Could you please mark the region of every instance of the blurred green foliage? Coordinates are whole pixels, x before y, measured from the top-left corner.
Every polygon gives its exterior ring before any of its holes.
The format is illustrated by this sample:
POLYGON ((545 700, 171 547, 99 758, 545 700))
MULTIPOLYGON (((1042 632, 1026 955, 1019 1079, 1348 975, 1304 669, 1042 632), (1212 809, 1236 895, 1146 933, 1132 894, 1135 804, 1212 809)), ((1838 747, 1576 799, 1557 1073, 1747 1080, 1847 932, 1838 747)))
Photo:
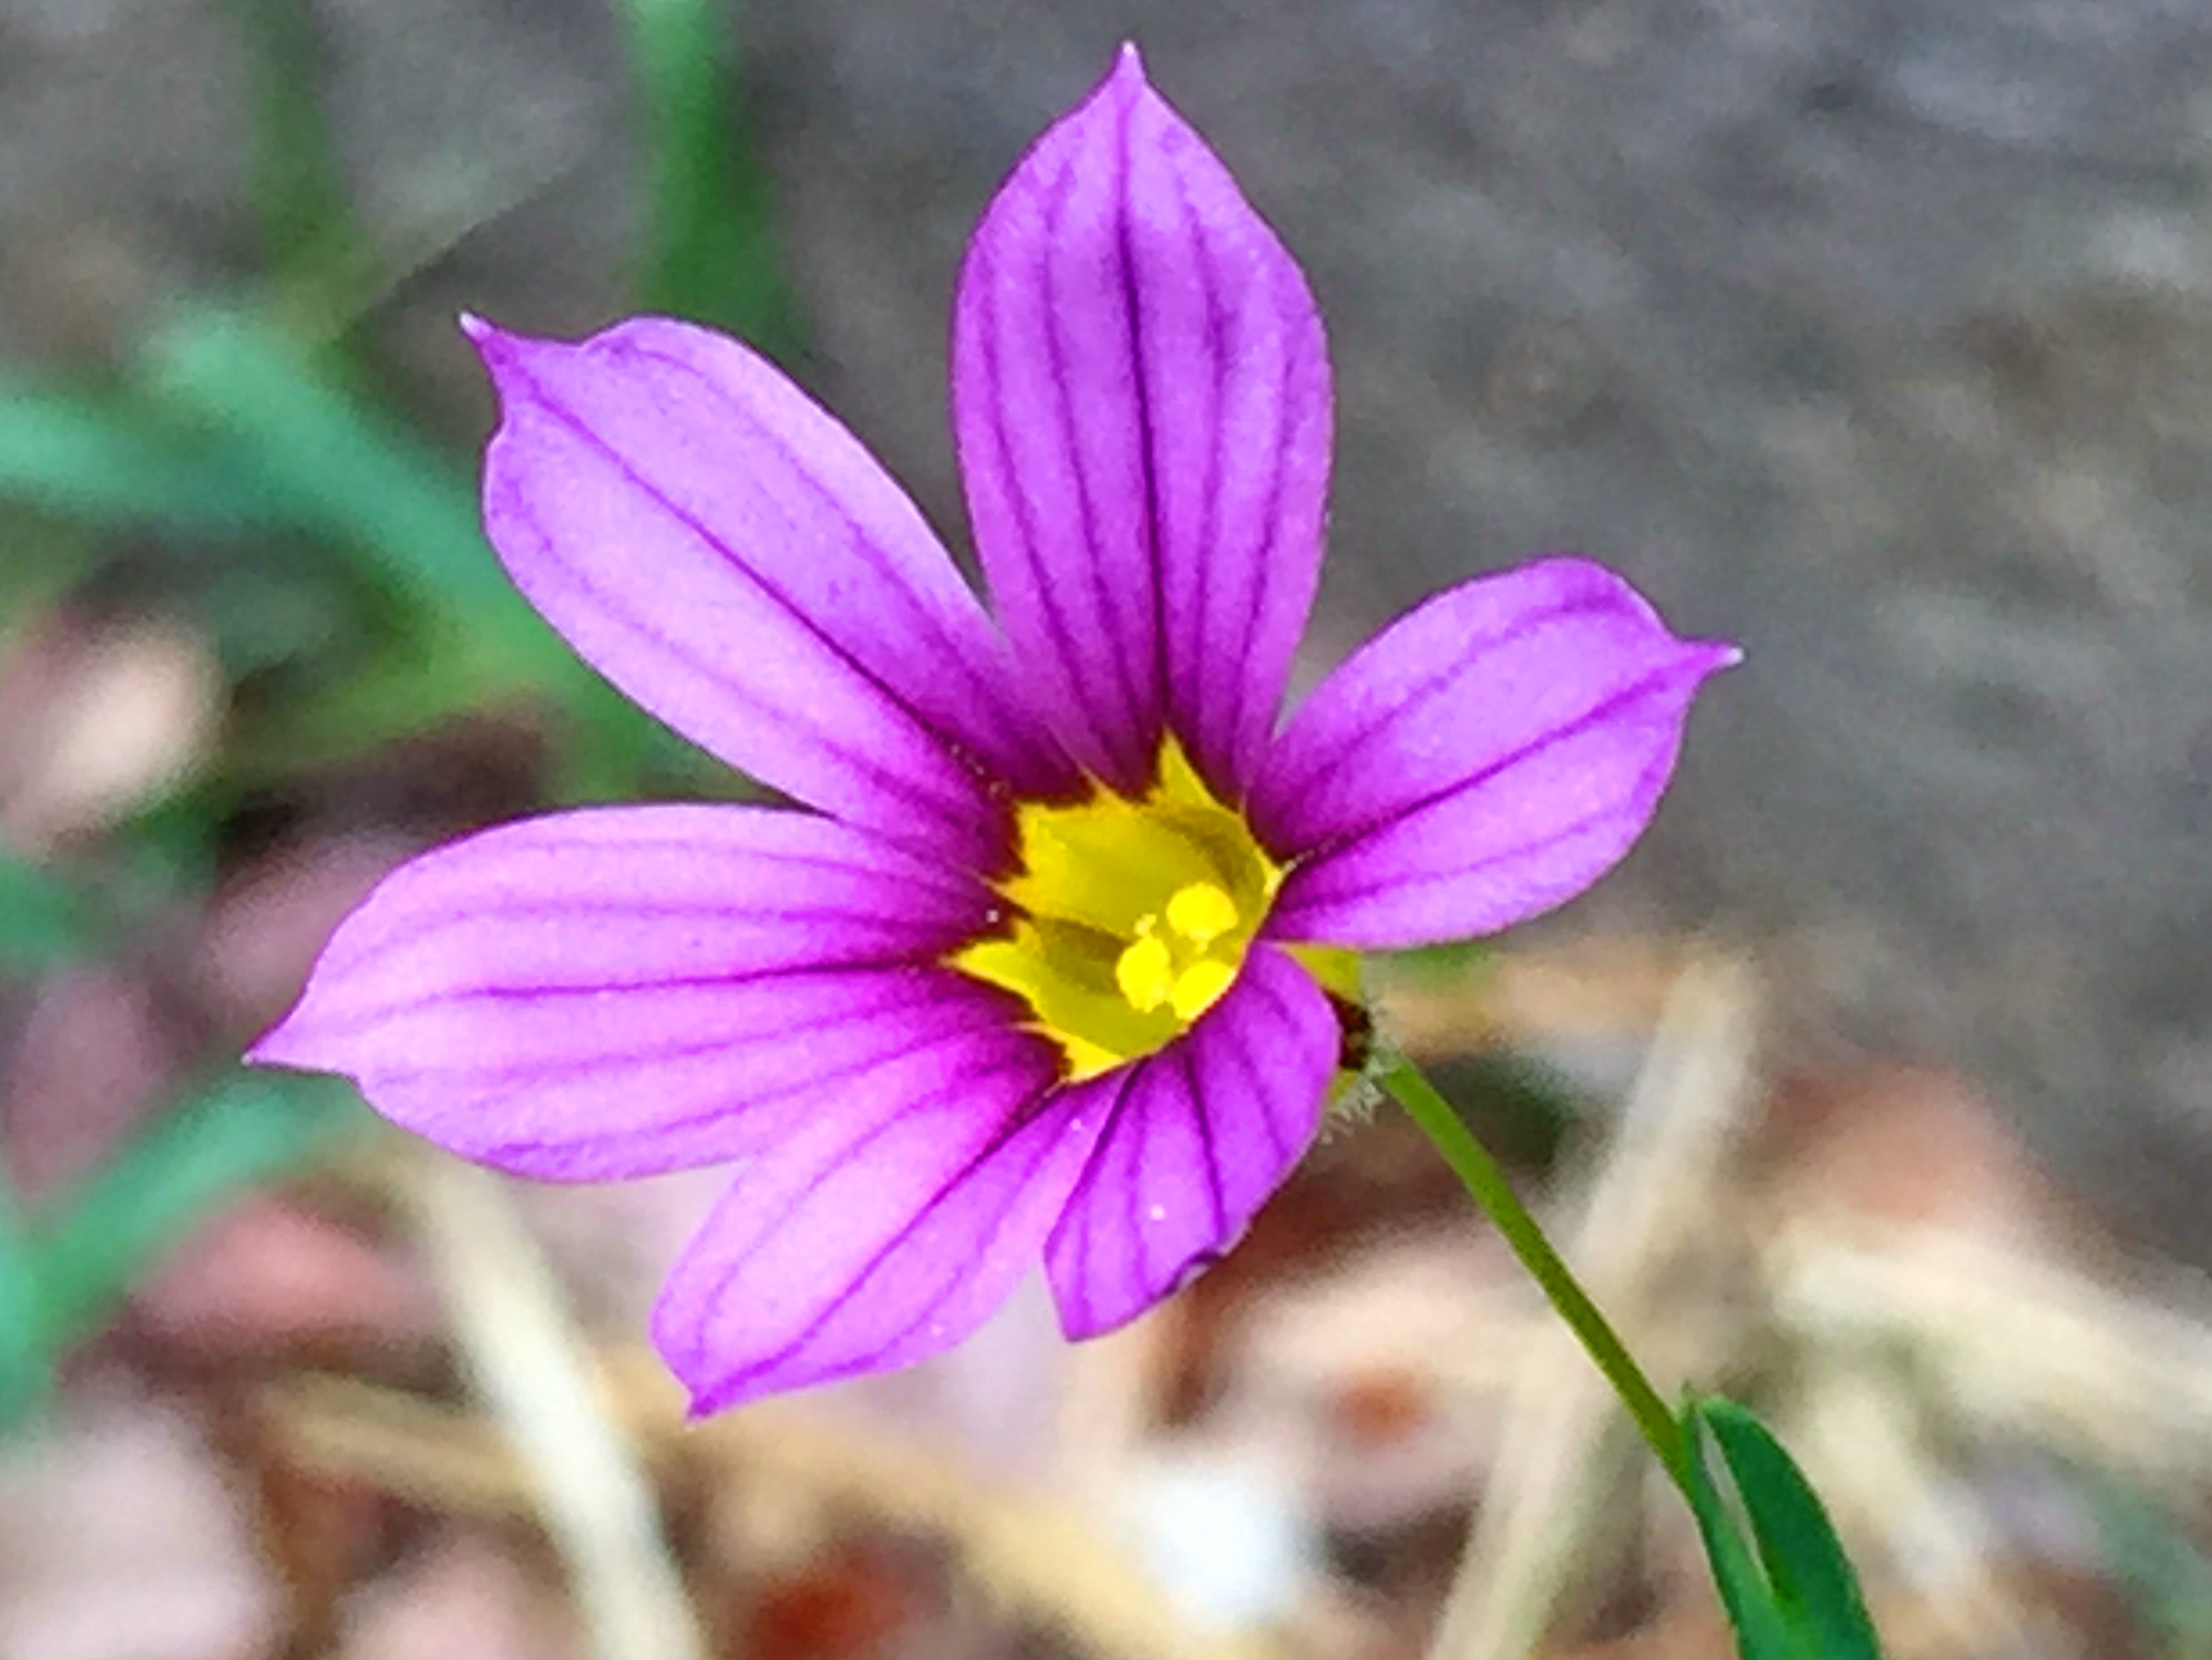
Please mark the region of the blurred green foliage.
POLYGON ((262 257, 282 301, 298 319, 310 319, 366 275, 372 251, 355 214, 337 140, 321 94, 324 65, 313 17, 303 0, 228 0, 239 27, 239 46, 253 109, 251 165, 253 203, 260 228, 262 257))
POLYGON ((52 1208, 52 1220, 33 1226, 9 1200, 0 1216, 0 1423, 19 1422, 39 1406, 58 1356, 104 1325, 136 1282, 207 1214, 244 1188, 290 1174, 329 1146, 337 1132, 358 1126, 365 1109, 340 1080, 246 1072, 232 1067, 163 1111, 52 1208))
POLYGON ((2212 1562, 2190 1529, 2160 1505, 2099 1472, 2072 1470, 2071 1485, 2085 1503, 2107 1571, 2129 1597, 2159 1653, 2171 1660, 2212 1660, 2212 1562))
POLYGON ((43 972, 80 959, 89 949, 88 924, 83 898, 73 886, 53 873, 0 847, 0 965, 43 972))
POLYGON ((648 241, 638 283, 641 307, 713 324, 740 335, 770 355, 787 362, 800 346, 797 308, 785 278, 776 234, 771 180, 744 134, 742 94, 734 69, 733 7, 725 0, 617 0, 628 29, 639 103, 645 119, 651 174, 648 241))
MULTIPOLYGON (((260 294, 177 296, 118 374, 68 385, 0 380, 0 506, 32 512, 51 529, 33 535, 0 524, 0 645, 25 635, 113 550, 173 566, 177 580, 155 587, 212 639, 233 681, 272 680, 282 696, 239 699, 216 753, 192 785, 63 866, 0 849, 0 988, 120 950, 151 905, 198 897, 211 881, 235 804, 490 704, 531 701, 553 712, 559 740, 548 794, 563 802, 628 796, 672 775, 696 790, 733 787, 577 661, 507 583, 479 529, 471 456, 446 451, 368 397, 349 328, 394 261, 363 229, 323 98, 320 41, 305 0, 230 0, 252 106, 252 185, 266 281, 260 294)), ((200 1218, 241 1188, 298 1170, 362 1115, 343 1084, 222 1067, 159 1115, 79 1188, 27 1219, 0 1169, 0 1427, 33 1413, 64 1350, 100 1326, 134 1282, 200 1218)), ((743 131, 727 6, 706 0, 617 0, 633 60, 649 234, 637 267, 639 303, 717 323, 788 359, 799 350, 798 311, 782 278, 767 176, 743 131)))

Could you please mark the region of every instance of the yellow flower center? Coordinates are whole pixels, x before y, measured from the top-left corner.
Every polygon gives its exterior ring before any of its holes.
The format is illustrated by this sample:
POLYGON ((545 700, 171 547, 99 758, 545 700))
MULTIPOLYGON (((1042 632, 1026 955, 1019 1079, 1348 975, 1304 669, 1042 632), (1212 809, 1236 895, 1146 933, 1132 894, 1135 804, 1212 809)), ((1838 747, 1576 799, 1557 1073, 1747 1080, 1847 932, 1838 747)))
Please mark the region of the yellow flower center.
MULTIPOLYGON (((1030 1006, 1036 1029, 1062 1047, 1071 1080, 1092 1077, 1156 1051, 1183 1031, 1230 989, 1285 873, 1259 844, 1241 815, 1215 798, 1173 739, 1168 739, 1152 788, 1135 800, 1100 787, 1080 803, 1025 803, 1018 809, 1020 869, 998 886, 1014 908, 1007 931, 970 945, 951 958, 953 966, 1021 996, 1030 1006)), ((1327 987, 1357 982, 1349 952, 1301 949, 1298 953, 1327 987)))

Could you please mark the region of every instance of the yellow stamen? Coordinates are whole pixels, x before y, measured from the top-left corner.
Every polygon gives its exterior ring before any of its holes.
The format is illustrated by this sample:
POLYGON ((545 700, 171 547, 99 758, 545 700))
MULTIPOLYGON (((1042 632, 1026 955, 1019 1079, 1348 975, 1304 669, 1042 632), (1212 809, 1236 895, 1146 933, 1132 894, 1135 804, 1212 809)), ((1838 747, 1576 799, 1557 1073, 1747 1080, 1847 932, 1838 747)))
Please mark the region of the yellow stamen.
POLYGON ((1155 934, 1147 933, 1129 945, 1117 958, 1115 970, 1116 983, 1129 1004, 1139 1012, 1149 1012, 1158 1008, 1178 986, 1169 946, 1155 934))
POLYGON ((1170 927, 1202 949, 1234 929, 1238 920, 1237 906, 1228 893, 1214 884, 1200 882, 1178 889, 1168 901, 1165 913, 1170 927))
POLYGON ((1235 981, 1237 966, 1211 958, 1200 959, 1183 970, 1175 980, 1170 997, 1171 1006, 1177 1017, 1186 1023, 1194 1021, 1224 994, 1235 981))

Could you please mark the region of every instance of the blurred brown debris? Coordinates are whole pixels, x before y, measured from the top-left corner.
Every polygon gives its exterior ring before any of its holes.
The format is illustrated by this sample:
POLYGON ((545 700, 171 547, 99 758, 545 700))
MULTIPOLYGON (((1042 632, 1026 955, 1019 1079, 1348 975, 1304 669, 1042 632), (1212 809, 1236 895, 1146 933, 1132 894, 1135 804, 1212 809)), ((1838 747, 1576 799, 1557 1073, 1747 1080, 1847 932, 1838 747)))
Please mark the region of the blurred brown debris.
MULTIPOLYGON (((121 1332, 76 1364, 52 1427, 4 1461, 0 1540, 33 1537, 55 1504, 77 1504, 89 1550, 173 1549, 208 1611, 142 1651, 136 1590, 94 1600, 58 1535, 0 1566, 0 1633, 85 1628, 78 1647, 0 1648, 0 1660, 164 1660, 249 1652, 583 1660, 691 1651, 782 1660, 972 1654, 1464 1660, 1547 1654, 1619 1660, 1725 1652, 1686 1516, 1650 1471, 1607 1395, 1407 1123, 1387 1112, 1333 1130, 1237 1252, 1189 1293, 1111 1341, 1068 1350, 1026 1294, 933 1385, 934 1367, 687 1425, 675 1385, 634 1341, 660 1267, 714 1178, 585 1191, 516 1189, 394 1140, 230 1211, 142 1290, 121 1332), (87 1494, 125 1463, 175 1492, 122 1525, 87 1494), (1056 1408, 976 1415, 981 1365, 994 1397, 1056 1408), (1173 1517, 1191 1504, 1230 1518, 1196 1535, 1173 1517)), ((1384 1028, 1448 1071, 1470 1058, 1534 1057, 1565 1102, 1592 1102, 1625 1074, 1617 1110, 1578 1108, 1549 1171, 1530 1167, 1559 1240, 1656 1377, 1738 1392, 1777 1423, 1830 1502, 1864 1571, 1894 1660, 2158 1654, 2159 1613, 2113 1573, 2083 1473, 2142 1497, 2186 1552, 2212 1491, 2212 1306, 2191 1283, 2142 1284, 1955 1077, 1886 1062, 1777 1073, 1765 1061, 1765 997, 1747 959, 1652 939, 1500 953, 1474 965, 1383 976, 1384 1028)), ((395 847, 343 841, 292 845, 236 873, 179 959, 222 1022, 250 1025, 299 976, 327 906, 374 877, 395 847)), ((100 976, 50 982, 43 1021, 112 1033, 137 993, 100 976)), ((78 1085, 88 1122, 128 1084, 58 1061, 45 1091, 78 1085)), ((1522 1098, 1483 1096, 1478 1067, 1464 1105, 1507 1143, 1522 1098)), ((131 1073, 142 1090, 171 1063, 157 1048, 131 1073)))
POLYGON ((206 755, 219 727, 227 686, 209 643, 179 623, 158 619, 96 624, 58 611, 0 654, 0 844, 35 857, 102 829, 177 786, 206 755))

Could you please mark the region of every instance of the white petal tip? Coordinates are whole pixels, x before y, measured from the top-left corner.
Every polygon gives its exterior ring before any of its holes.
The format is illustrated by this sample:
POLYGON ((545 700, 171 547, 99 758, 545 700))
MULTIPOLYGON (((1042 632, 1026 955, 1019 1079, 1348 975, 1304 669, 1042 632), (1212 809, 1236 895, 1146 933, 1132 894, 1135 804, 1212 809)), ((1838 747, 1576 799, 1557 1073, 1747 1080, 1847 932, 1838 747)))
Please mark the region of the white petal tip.
POLYGON ((289 1066, 293 1064, 287 1053, 289 1046, 285 1041, 290 1020, 289 1016, 264 1031, 243 1050, 240 1059, 244 1064, 253 1066, 289 1066))
POLYGON ((513 333, 472 313, 462 313, 456 320, 460 331, 476 349, 488 368, 495 372, 521 348, 529 344, 528 337, 513 333))
POLYGON ((265 1032, 244 1050, 240 1058, 244 1064, 255 1067, 277 1067, 303 1071, 328 1071, 328 1065, 305 1053, 290 1029, 291 1023, 288 1020, 265 1032))

